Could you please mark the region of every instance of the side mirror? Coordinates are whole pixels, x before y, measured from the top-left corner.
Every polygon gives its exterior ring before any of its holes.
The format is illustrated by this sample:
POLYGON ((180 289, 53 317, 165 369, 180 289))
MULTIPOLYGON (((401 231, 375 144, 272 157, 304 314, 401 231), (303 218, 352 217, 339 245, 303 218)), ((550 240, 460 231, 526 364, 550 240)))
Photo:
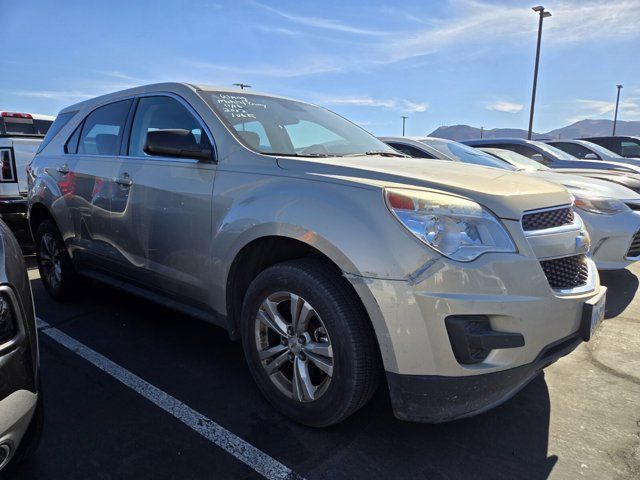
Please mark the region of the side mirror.
POLYGON ((596 154, 592 153, 589 153, 584 156, 584 159, 589 160, 599 160, 599 158, 596 154))
POLYGON ((531 156, 531 159, 535 161, 540 163, 544 163, 544 158, 542 154, 536 153, 531 156))
POLYGON ((213 151, 210 147, 199 144, 192 133, 188 130, 182 129, 162 129, 164 130, 148 131, 143 149, 148 155, 163 156, 183 158, 191 158, 203 161, 210 160, 213 151))

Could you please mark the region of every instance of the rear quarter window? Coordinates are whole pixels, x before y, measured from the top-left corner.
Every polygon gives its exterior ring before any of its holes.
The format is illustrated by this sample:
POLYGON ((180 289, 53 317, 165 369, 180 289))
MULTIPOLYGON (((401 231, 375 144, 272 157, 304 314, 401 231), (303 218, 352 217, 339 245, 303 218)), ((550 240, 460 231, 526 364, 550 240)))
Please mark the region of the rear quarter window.
POLYGON ((48 126, 47 129, 46 134, 42 142, 37 151, 38 154, 45 148, 64 126, 76 115, 77 111, 63 113, 57 116, 53 123, 48 126))

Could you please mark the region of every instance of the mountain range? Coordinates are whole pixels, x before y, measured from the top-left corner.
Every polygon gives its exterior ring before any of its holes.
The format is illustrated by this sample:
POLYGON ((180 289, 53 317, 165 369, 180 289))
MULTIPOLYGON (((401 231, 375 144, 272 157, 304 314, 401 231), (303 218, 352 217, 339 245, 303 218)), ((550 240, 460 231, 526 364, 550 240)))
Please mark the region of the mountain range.
MULTIPOLYGON (((590 136, 606 136, 612 134, 613 120, 594 120, 584 119, 567 126, 544 133, 533 133, 533 139, 577 139, 590 136)), ((465 125, 454 125, 452 126, 442 126, 433 131, 429 136, 456 140, 465 140, 481 138, 481 129, 465 125)), ((527 138, 527 130, 510 128, 496 128, 494 129, 483 129, 482 138, 527 138)), ((640 121, 617 121, 616 135, 631 135, 640 136, 640 121)))

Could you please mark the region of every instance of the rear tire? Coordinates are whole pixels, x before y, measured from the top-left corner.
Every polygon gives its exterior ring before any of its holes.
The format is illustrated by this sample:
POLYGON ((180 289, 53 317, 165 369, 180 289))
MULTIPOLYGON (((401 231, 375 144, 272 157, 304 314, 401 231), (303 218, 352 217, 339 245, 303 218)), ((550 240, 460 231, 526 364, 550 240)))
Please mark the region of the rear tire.
POLYGON ((245 356, 251 372, 261 392, 276 409, 297 422, 314 427, 325 427, 339 423, 365 405, 375 392, 380 380, 381 366, 379 350, 369 318, 358 297, 350 285, 330 263, 316 259, 301 259, 277 264, 261 272, 249 286, 243 303, 241 333, 245 356))
POLYGON ((76 272, 63 240, 53 220, 48 219, 41 222, 37 229, 35 239, 36 258, 41 280, 46 290, 54 299, 62 301, 69 301, 79 297, 86 284, 80 275, 76 272))

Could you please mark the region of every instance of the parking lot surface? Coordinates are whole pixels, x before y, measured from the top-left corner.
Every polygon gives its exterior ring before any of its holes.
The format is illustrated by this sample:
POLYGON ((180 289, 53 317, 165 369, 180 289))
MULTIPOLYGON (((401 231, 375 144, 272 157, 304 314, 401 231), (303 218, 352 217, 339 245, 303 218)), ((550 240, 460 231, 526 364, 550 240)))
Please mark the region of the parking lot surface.
MULTIPOLYGON (((230 432, 249 447, 253 446, 275 462, 292 469, 289 478, 303 477, 308 479, 399 478, 451 479, 456 478, 549 478, 640 479, 640 296, 636 296, 640 268, 603 274, 602 281, 609 287, 607 319, 595 339, 553 365, 508 403, 478 417, 440 425, 411 424, 394 419, 384 387, 379 390, 372 402, 344 423, 328 429, 316 430, 297 425, 275 412, 260 395, 245 364, 240 344, 231 341, 223 330, 96 283, 84 301, 65 305, 50 300, 40 283, 32 257, 28 262, 38 315, 53 331, 59 332, 137 379, 134 387, 124 384, 113 371, 99 367, 41 330, 40 341, 41 364, 46 416, 44 439, 34 460, 4 475, 13 479, 110 479, 133 478, 220 479, 261 478, 252 462, 243 462, 219 446, 227 437, 217 443, 199 433, 177 413, 162 408, 147 398, 151 387, 230 432)), ((198 418, 196 428, 208 422, 198 418)))

